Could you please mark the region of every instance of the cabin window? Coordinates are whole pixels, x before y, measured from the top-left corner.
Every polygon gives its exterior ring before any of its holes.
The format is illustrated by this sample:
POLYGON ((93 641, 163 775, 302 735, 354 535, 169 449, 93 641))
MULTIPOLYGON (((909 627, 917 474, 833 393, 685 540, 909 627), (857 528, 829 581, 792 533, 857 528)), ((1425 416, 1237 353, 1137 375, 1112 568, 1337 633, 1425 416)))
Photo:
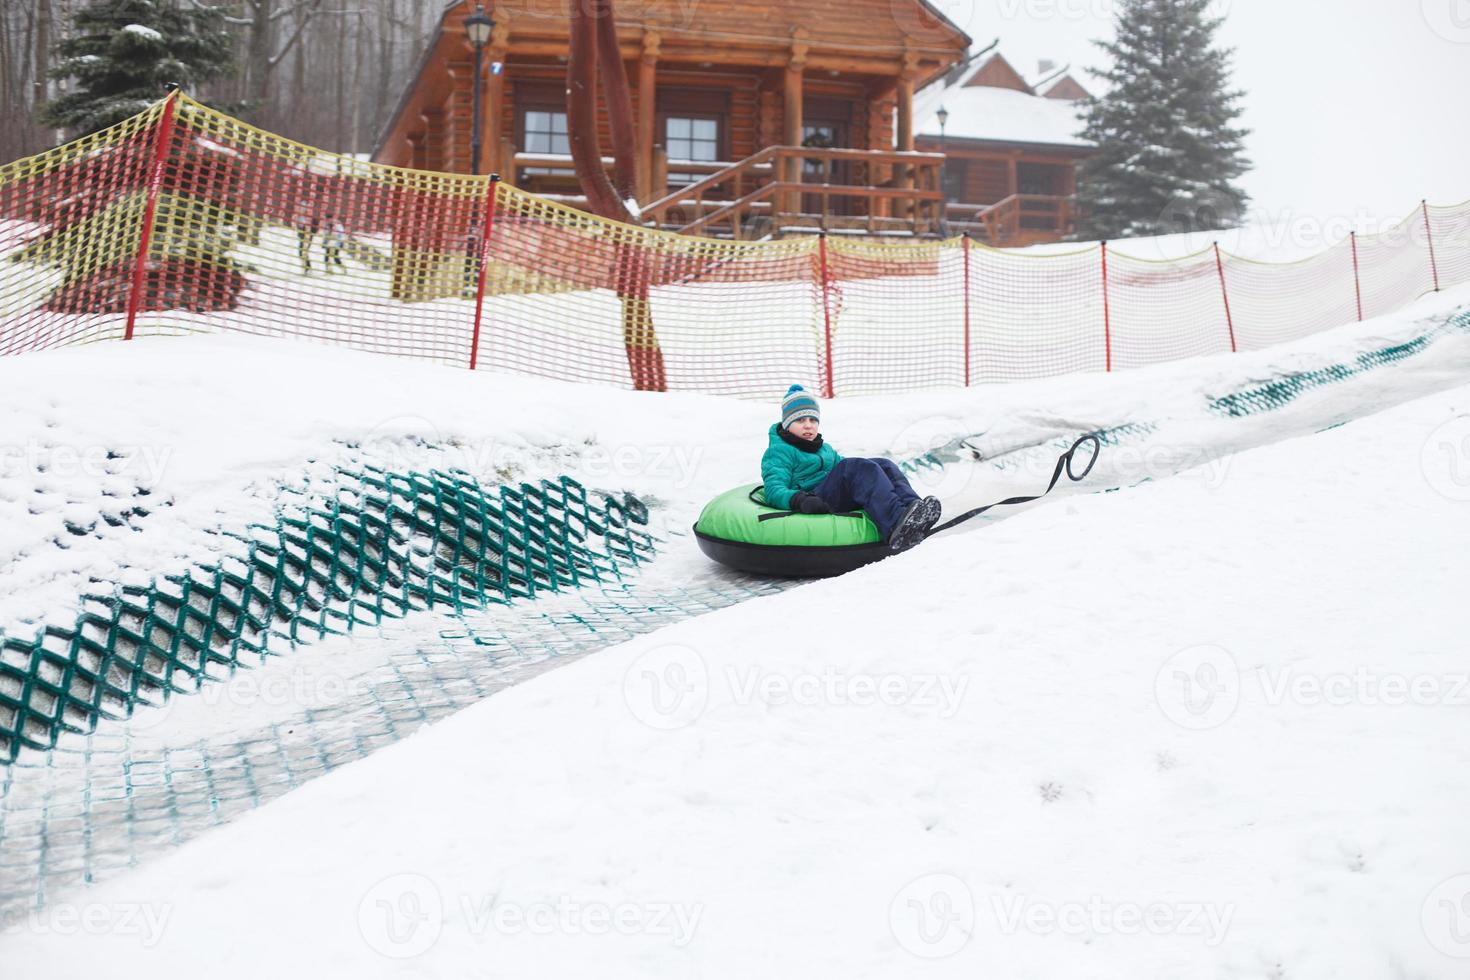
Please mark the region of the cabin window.
POLYGON ((968 160, 949 157, 945 161, 942 168, 942 188, 947 200, 953 202, 967 203, 968 175, 968 160))
MULTIPOLYGON (((704 162, 717 162, 720 158, 720 118, 716 116, 670 115, 665 119, 665 149, 669 161, 682 160, 704 162)), ((701 179, 706 173, 670 172, 667 177, 670 184, 686 185, 701 179)))
POLYGON ((525 152, 541 154, 570 154, 566 116, 564 112, 541 110, 527 110, 524 115, 525 152))
MULTIPOLYGON (((524 152, 532 154, 570 155, 569 139, 567 133, 567 120, 565 111, 526 108, 521 111, 521 145, 524 152)), ((520 169, 520 173, 530 175, 563 176, 574 175, 574 170, 563 168, 529 166, 520 169)))
POLYGON ((1067 167, 1062 165, 1024 162, 1017 165, 1018 193, 1025 195, 1052 196, 1064 196, 1066 192, 1067 167))

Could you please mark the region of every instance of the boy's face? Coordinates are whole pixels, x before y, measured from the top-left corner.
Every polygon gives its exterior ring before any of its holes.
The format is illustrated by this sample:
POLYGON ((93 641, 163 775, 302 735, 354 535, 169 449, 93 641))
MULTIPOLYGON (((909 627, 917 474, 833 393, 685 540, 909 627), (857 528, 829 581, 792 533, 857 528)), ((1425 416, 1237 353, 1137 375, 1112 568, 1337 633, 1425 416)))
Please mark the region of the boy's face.
POLYGON ((792 422, 788 428, 790 433, 806 441, 813 441, 818 434, 820 426, 818 420, 810 417, 805 417, 792 422))

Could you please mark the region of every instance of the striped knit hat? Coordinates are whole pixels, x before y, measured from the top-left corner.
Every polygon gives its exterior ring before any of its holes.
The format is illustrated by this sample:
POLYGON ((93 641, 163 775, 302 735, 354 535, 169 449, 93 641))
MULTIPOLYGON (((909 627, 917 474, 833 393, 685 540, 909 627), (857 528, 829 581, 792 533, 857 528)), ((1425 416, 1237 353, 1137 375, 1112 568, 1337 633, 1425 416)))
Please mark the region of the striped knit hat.
POLYGON ((820 412, 817 400, 800 385, 792 385, 782 402, 781 425, 783 429, 789 428, 792 423, 803 418, 811 418, 820 422, 820 412))

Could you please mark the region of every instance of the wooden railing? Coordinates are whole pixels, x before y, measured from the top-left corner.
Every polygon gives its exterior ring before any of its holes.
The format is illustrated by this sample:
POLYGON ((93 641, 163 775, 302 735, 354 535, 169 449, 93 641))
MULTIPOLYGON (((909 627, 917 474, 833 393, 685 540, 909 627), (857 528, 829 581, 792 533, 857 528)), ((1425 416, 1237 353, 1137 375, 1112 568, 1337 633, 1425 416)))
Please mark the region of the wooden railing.
POLYGON ((674 189, 642 208, 643 219, 682 233, 749 238, 795 228, 818 230, 837 228, 869 232, 896 231, 919 235, 939 233, 944 198, 938 186, 943 155, 896 151, 772 146, 684 187, 674 189))
POLYGON ((946 225, 950 234, 967 233, 991 245, 1020 245, 1059 240, 1074 231, 1074 203, 1070 197, 1016 194, 990 205, 978 205, 951 203, 946 207, 946 225))
MULTIPOLYGON (((666 187, 661 195, 640 209, 644 222, 686 234, 750 239, 788 232, 839 230, 866 234, 944 235, 972 227, 989 242, 1016 238, 1012 231, 1045 220, 1044 207, 1017 196, 993 206, 946 205, 940 186, 943 155, 931 153, 833 148, 770 146, 737 163, 668 160, 658 152, 653 167, 655 184, 666 187), (666 185, 668 173, 703 175, 690 184, 669 189, 666 185)), ((584 200, 575 176, 528 174, 530 169, 572 170, 568 156, 514 152, 506 143, 500 158, 507 162, 502 176, 511 184, 530 187, 540 194, 578 206, 584 200)), ((1059 199, 1025 198, 1037 202, 1059 199)))

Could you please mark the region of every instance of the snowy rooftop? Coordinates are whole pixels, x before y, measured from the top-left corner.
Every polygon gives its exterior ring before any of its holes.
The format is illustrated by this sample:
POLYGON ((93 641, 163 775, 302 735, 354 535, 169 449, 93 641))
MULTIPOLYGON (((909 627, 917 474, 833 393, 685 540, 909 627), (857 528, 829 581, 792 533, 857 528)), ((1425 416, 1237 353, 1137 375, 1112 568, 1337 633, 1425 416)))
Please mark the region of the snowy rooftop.
POLYGON ((1075 135, 1083 129, 1078 106, 1068 101, 1041 97, 1013 90, 986 86, 959 87, 954 85, 940 96, 928 98, 916 122, 916 135, 938 137, 942 134, 936 114, 940 104, 950 113, 942 135, 950 138, 1053 145, 1075 147, 1089 147, 1094 144, 1075 135))

